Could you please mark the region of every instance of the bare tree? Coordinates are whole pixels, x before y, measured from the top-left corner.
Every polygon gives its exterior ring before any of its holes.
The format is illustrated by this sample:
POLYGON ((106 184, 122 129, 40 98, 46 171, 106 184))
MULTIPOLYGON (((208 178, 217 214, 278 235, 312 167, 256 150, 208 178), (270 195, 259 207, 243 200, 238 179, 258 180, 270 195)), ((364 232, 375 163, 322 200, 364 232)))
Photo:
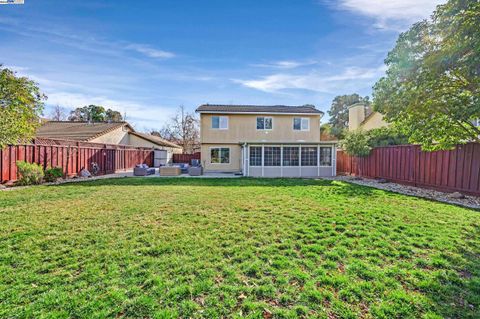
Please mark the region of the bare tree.
POLYGON ((67 119, 67 111, 65 108, 61 107, 57 104, 54 108, 50 114, 50 119, 54 121, 63 121, 67 119))
POLYGON ((199 121, 194 113, 188 113, 183 105, 179 107, 179 108, 175 116, 170 119, 160 130, 151 130, 151 134, 158 136, 164 139, 175 143, 179 145, 183 148, 183 153, 193 153, 199 145, 199 121))

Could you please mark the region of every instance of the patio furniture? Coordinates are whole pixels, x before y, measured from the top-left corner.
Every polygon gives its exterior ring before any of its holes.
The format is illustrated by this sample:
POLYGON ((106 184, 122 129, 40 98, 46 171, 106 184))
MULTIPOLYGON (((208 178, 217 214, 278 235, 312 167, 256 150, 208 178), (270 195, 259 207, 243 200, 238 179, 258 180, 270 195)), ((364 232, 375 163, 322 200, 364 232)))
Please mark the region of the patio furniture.
POLYGON ((196 167, 199 166, 200 166, 200 160, 198 159, 192 159, 191 161, 191 165, 196 167))
POLYGON ((190 165, 186 163, 181 163, 179 164, 178 164, 181 170, 182 175, 183 174, 187 174, 188 172, 188 168, 189 170, 190 165))
POLYGON ((160 176, 177 176, 181 174, 181 170, 180 167, 176 166, 163 166, 159 168, 159 172, 160 176))
POLYGON ((188 174, 191 176, 199 176, 203 175, 203 168, 200 166, 192 166, 188 168, 188 174))
POLYGON ((150 168, 145 164, 139 164, 141 165, 137 165, 134 169, 134 176, 144 176, 151 175, 155 174, 155 168, 150 168))

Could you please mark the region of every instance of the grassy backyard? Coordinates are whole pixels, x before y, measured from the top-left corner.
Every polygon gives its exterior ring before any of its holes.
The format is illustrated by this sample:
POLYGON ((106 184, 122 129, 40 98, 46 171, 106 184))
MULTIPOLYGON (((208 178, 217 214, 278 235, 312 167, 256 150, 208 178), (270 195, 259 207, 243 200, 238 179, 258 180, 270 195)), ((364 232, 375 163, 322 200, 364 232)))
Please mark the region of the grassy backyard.
POLYGON ((52 186, 44 186, 0 193, 0 318, 217 318, 221 317, 276 318, 480 318, 480 212, 339 182, 304 180, 221 179, 120 179, 52 186))

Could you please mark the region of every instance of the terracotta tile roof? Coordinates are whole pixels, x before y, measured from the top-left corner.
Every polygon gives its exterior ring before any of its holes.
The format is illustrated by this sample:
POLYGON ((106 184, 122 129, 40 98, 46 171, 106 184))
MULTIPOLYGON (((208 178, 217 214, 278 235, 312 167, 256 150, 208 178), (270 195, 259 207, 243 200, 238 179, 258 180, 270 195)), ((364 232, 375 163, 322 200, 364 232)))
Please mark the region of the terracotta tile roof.
POLYGON ((294 113, 317 114, 324 114, 321 110, 316 109, 314 105, 293 106, 279 105, 269 105, 271 106, 263 105, 231 105, 209 104, 204 104, 199 106, 196 110, 196 112, 206 112, 211 113, 215 112, 222 113, 294 113))
POLYGON ((102 123, 74 122, 70 121, 48 121, 37 130, 36 137, 43 138, 59 139, 81 141, 87 142, 118 128, 124 126, 128 127, 129 130, 133 131, 133 128, 127 122, 102 123))
POLYGON ((140 138, 144 139, 161 146, 177 148, 181 149, 181 146, 178 145, 154 135, 147 134, 136 132, 130 132, 130 134, 134 135, 140 138))

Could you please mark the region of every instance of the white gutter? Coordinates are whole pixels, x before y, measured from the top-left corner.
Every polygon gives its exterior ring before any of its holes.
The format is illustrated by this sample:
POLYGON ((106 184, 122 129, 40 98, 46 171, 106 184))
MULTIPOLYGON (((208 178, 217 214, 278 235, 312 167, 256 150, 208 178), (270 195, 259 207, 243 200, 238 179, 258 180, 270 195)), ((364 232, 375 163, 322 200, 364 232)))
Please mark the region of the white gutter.
POLYGON ((323 117, 324 113, 306 113, 278 112, 242 112, 214 111, 196 111, 197 113, 204 114, 246 114, 257 115, 255 114, 268 115, 270 114, 275 115, 293 115, 312 116, 318 116, 323 117))

